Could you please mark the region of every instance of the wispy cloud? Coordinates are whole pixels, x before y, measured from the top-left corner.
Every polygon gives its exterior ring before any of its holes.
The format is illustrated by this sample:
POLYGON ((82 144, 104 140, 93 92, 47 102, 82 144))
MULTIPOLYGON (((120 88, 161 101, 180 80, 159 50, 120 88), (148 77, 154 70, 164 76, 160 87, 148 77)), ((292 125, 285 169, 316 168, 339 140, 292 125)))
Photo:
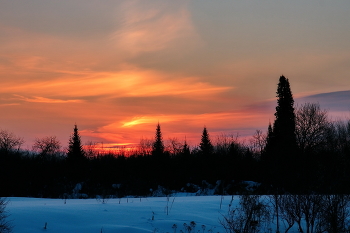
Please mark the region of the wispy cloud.
POLYGON ((33 97, 26 97, 19 95, 13 95, 17 98, 22 101, 28 102, 39 103, 49 103, 53 104, 68 103, 81 103, 84 101, 76 99, 70 100, 54 99, 42 97, 35 96, 33 97))
POLYGON ((146 2, 138 0, 124 2, 119 13, 122 15, 123 22, 121 27, 116 31, 112 37, 115 42, 117 47, 123 51, 133 56, 145 52, 150 52, 162 50, 172 47, 184 40, 185 40, 188 48, 193 48, 193 46, 200 44, 200 40, 191 19, 191 15, 187 8, 188 2, 186 1, 176 1, 176 4, 166 4, 162 1, 158 1, 146 2))

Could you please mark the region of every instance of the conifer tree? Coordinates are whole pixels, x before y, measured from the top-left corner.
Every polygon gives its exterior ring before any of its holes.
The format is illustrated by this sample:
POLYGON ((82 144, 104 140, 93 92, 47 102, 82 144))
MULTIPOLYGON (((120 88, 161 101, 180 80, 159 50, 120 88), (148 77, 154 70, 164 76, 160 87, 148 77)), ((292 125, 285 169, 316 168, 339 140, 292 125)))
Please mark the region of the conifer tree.
POLYGON ((278 96, 276 111, 275 116, 276 118, 273 127, 273 145, 277 150, 278 153, 284 152, 291 153, 295 153, 297 144, 296 143, 296 137, 295 130, 296 124, 295 124, 294 101, 293 96, 290 87, 289 80, 282 75, 279 80, 277 92, 277 98, 278 96))
POLYGON ((266 170, 266 174, 270 182, 274 183, 277 187, 281 186, 288 189, 295 189, 297 184, 295 177, 298 170, 296 158, 297 146, 296 141, 295 124, 294 101, 290 87, 289 80, 282 75, 279 80, 277 91, 277 104, 275 116, 275 120, 273 126, 269 125, 266 145, 263 158, 266 170))
POLYGON ((190 149, 187 143, 186 138, 182 149, 182 154, 185 155, 190 155, 190 149))
POLYGON ((77 125, 75 125, 73 134, 71 136, 69 140, 69 146, 67 156, 67 160, 72 161, 80 161, 85 159, 85 153, 82 146, 81 141, 81 139, 78 130, 77 125))
POLYGON ((152 155, 157 156, 159 156, 163 154, 164 152, 164 146, 163 139, 161 131, 160 125, 158 122, 156 129, 155 140, 153 144, 152 153, 152 155))
POLYGON ((211 155, 213 153, 214 149, 210 139, 209 134, 205 126, 203 130, 200 146, 200 149, 204 156, 205 155, 211 155))
POLYGON ((267 135, 266 140, 266 145, 264 149, 263 155, 265 155, 265 152, 271 152, 271 147, 273 144, 274 136, 272 127, 271 123, 269 123, 267 135))
POLYGON ((271 158, 272 157, 276 158, 282 156, 290 156, 295 153, 297 149, 296 136, 296 131, 295 133, 296 126, 294 108, 294 101, 292 93, 290 87, 289 80, 282 75, 279 80, 277 91, 277 103, 275 115, 275 120, 273 126, 269 125, 268 132, 267 142, 265 150, 266 155, 271 158))

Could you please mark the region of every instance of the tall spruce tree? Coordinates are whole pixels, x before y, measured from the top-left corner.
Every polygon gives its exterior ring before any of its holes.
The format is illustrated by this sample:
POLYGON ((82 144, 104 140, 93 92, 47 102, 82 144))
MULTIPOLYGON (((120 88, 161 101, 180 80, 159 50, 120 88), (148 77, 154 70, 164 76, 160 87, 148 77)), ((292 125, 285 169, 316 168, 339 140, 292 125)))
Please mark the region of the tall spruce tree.
POLYGON ((292 93, 290 87, 289 80, 282 75, 279 80, 277 91, 277 103, 275 115, 275 120, 273 126, 269 125, 268 131, 267 144, 265 150, 268 157, 273 157, 287 155, 291 155, 295 153, 297 148, 295 128, 296 126, 295 120, 294 105, 294 101, 292 93))
POLYGON ((278 96, 276 111, 275 116, 276 118, 273 127, 273 136, 274 146, 277 150, 278 153, 285 152, 290 154, 296 152, 297 147, 295 129, 296 125, 295 120, 294 105, 294 101, 292 93, 290 87, 289 80, 282 75, 279 80, 277 91, 277 98, 278 96))
POLYGON ((161 131, 160 125, 158 122, 156 129, 155 140, 153 144, 152 153, 153 156, 160 156, 164 154, 164 146, 163 139, 161 131))
POLYGON ((80 161, 85 159, 85 153, 82 146, 81 141, 81 139, 78 130, 77 125, 75 125, 73 134, 71 136, 69 140, 69 144, 67 156, 67 160, 70 161, 75 162, 80 161))
POLYGON ((291 190, 295 189, 297 184, 295 179, 297 171, 296 156, 297 149, 295 129, 295 124, 294 101, 290 87, 289 80, 282 75, 279 80, 277 91, 277 104, 275 116, 275 120, 273 126, 269 125, 268 130, 267 141, 264 153, 262 157, 265 162, 266 174, 268 181, 273 183, 278 187, 282 187, 291 190))
POLYGON ((202 154, 207 156, 212 154, 214 150, 214 148, 211 142, 208 131, 207 130, 205 126, 203 130, 200 146, 200 149, 202 153, 202 154))

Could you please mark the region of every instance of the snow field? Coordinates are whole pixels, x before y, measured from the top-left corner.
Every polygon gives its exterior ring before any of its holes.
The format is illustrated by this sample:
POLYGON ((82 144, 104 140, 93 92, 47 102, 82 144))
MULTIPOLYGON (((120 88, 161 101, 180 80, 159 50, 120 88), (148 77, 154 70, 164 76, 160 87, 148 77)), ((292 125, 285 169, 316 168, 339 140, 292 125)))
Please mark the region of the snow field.
MULTIPOLYGON (((220 209, 221 196, 174 196, 169 198, 169 203, 166 197, 156 197, 138 198, 122 198, 119 205, 119 199, 108 199, 107 203, 103 204, 95 199, 68 199, 65 205, 64 200, 59 199, 18 198, 16 197, 8 198, 9 202, 7 209, 11 215, 9 218, 14 226, 13 233, 27 233, 46 232, 59 233, 63 232, 84 233, 117 233, 156 232, 179 232, 184 229, 184 223, 190 225, 191 220, 196 223, 195 232, 203 232, 202 225, 205 225, 205 232, 226 232, 218 221, 222 218, 222 214, 226 214, 231 200, 231 196, 224 196, 222 203, 222 208, 220 209), (47 222, 47 229, 43 228, 47 222), (176 223, 177 229, 173 228, 176 223), (167 205, 169 214, 167 216, 167 205)), ((238 198, 234 198, 234 204, 238 204, 238 198)))

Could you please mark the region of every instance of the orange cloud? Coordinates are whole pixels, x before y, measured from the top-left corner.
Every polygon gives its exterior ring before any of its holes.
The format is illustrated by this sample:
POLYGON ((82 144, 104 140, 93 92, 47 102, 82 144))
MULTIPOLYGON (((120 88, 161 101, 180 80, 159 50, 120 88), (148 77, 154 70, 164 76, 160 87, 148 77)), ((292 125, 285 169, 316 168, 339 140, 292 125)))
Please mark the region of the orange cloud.
MULTIPOLYGON (((9 81, 3 85, 2 92, 13 93, 18 93, 30 95, 35 95, 48 96, 57 95, 69 97, 96 96, 102 95, 111 97, 146 96, 179 95, 191 98, 195 98, 199 96, 209 96, 232 89, 232 87, 222 87, 199 81, 195 78, 181 77, 176 80, 174 76, 152 71, 144 71, 136 70, 134 71, 124 71, 116 73, 110 73, 104 72, 96 73, 92 72, 72 73, 64 73, 63 78, 56 79, 45 81, 34 81, 24 82, 14 85, 14 81, 9 81), (75 78, 74 74, 81 77, 75 78)), ((26 101, 37 102, 54 102, 50 99, 45 97, 37 97, 33 99, 25 99, 26 101)))

